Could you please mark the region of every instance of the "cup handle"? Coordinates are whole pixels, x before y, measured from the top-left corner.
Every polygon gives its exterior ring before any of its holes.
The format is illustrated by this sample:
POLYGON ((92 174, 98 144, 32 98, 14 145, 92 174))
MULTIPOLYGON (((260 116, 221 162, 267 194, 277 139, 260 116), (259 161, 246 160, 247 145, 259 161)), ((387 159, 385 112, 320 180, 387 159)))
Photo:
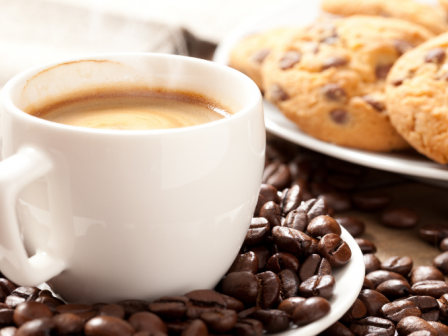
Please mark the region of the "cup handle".
POLYGON ((42 177, 53 170, 53 162, 46 154, 39 150, 29 146, 21 148, 16 154, 0 162, 0 271, 4 274, 12 281, 23 286, 36 286, 48 280, 62 272, 65 266, 64 262, 45 251, 38 250, 35 255, 29 258, 27 254, 22 240, 15 209, 15 203, 19 192, 28 184, 37 179, 42 177))

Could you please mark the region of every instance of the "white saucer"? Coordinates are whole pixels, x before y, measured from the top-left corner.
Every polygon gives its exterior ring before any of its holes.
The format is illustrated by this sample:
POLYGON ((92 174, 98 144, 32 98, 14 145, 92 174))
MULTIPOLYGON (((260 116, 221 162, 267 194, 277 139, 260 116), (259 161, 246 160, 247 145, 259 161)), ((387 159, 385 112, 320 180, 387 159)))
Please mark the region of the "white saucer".
MULTIPOLYGON (((361 165, 420 178, 424 181, 430 179, 432 184, 447 187, 448 175, 448 167, 434 162, 420 155, 411 153, 378 153, 352 149, 335 145, 318 140, 302 132, 290 121, 272 104, 265 102, 265 123, 268 131, 299 145, 330 156, 361 165)), ((221 41, 215 53, 213 60, 218 63, 227 64, 229 54, 235 44, 244 37, 254 33, 282 26, 303 26, 312 23, 321 12, 320 7, 320 0, 287 0, 278 2, 256 13, 240 24, 221 41)), ((435 0, 420 0, 434 5, 435 0)))

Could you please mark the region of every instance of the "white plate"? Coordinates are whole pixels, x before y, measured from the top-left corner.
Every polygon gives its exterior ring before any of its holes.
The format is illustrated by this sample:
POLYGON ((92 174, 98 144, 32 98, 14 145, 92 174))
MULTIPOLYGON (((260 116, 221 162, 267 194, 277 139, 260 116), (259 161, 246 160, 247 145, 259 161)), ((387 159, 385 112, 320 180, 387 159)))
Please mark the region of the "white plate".
MULTIPOLYGON (((448 167, 434 162, 418 154, 394 153, 378 153, 352 149, 335 145, 318 140, 302 132, 290 121, 272 104, 265 102, 265 121, 267 130, 290 141, 321 153, 354 163, 374 168, 426 179, 431 179, 433 184, 448 185, 448 167)), ((244 37, 254 33, 282 26, 303 26, 312 23, 321 12, 320 7, 320 0, 288 0, 279 2, 256 13, 240 24, 220 42, 214 56, 214 61, 223 64, 228 64, 228 56, 234 45, 244 37)), ((435 0, 420 0, 424 2, 434 4, 435 0)))

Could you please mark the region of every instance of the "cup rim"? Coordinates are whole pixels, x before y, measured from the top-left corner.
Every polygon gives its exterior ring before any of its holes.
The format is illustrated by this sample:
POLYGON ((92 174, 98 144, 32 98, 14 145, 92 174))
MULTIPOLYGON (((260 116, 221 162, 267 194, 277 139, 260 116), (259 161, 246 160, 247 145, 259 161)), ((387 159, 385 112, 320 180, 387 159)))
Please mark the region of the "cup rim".
POLYGON ((163 134, 184 133, 192 132, 211 127, 238 120, 255 108, 262 100, 261 93, 257 85, 246 75, 230 67, 210 61, 187 56, 142 52, 115 52, 113 53, 103 53, 91 54, 49 62, 30 68, 19 73, 12 78, 5 84, 0 92, 0 104, 4 105, 5 109, 12 113, 17 117, 30 122, 35 123, 43 127, 57 128, 67 131, 90 134, 94 134, 124 136, 151 135, 155 134, 159 135, 163 134), (61 64, 78 61, 99 60, 107 60, 112 57, 117 56, 132 56, 179 59, 190 62, 202 64, 205 66, 217 67, 224 71, 233 73, 240 80, 246 82, 252 92, 250 101, 242 108, 234 113, 229 117, 202 124, 178 128, 147 130, 119 130, 99 129, 75 126, 62 124, 50 121, 33 116, 27 113, 15 105, 12 100, 11 94, 14 89, 20 82, 28 79, 42 71, 61 64))

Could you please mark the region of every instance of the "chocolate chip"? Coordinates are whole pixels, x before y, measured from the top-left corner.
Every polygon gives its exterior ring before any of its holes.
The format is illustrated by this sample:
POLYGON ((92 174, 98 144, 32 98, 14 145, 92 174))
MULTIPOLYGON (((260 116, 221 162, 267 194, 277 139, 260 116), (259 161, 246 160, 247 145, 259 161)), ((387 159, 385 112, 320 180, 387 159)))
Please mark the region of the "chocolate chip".
POLYGON ((338 124, 344 124, 348 122, 348 115, 347 111, 340 109, 335 109, 330 112, 330 116, 333 121, 338 124))
POLYGON ((436 49, 432 49, 427 52, 424 58, 425 62, 430 63, 434 63, 439 64, 443 62, 445 58, 446 54, 445 49, 441 48, 434 48, 436 49))
POLYGON ((270 51, 269 49, 262 49, 252 54, 252 60, 258 63, 262 63, 267 56, 269 55, 270 51))
POLYGON ((343 102, 347 99, 347 95, 345 91, 339 84, 334 83, 330 83, 325 85, 324 85, 321 90, 322 94, 324 95, 326 99, 333 101, 343 102))
POLYGON ((279 63, 279 67, 283 70, 289 69, 293 67, 293 66, 301 61, 302 55, 300 52, 296 51, 289 51, 284 54, 284 56, 280 59, 279 63))
POLYGON ((403 83, 405 79, 406 78, 395 78, 397 79, 392 79, 391 82, 392 85, 395 86, 401 86, 403 83))
POLYGON ((386 64, 384 65, 377 65, 376 70, 375 68, 376 78, 379 80, 385 80, 392 66, 392 64, 386 64))
POLYGON ((376 97, 373 95, 367 95, 360 97, 369 104, 375 109, 380 112, 384 111, 386 107, 385 106, 384 102, 378 99, 378 97, 376 97))
POLYGON ((409 42, 402 40, 396 40, 392 43, 394 43, 394 46, 400 56, 402 55, 413 48, 413 47, 409 42))
POLYGON ((288 94, 277 84, 273 84, 270 88, 270 94, 273 101, 277 101, 279 102, 287 100, 290 98, 288 94))
POLYGON ((344 66, 348 64, 348 61, 346 57, 342 56, 332 56, 325 59, 324 60, 322 66, 322 70, 325 70, 332 67, 337 67, 344 66))

